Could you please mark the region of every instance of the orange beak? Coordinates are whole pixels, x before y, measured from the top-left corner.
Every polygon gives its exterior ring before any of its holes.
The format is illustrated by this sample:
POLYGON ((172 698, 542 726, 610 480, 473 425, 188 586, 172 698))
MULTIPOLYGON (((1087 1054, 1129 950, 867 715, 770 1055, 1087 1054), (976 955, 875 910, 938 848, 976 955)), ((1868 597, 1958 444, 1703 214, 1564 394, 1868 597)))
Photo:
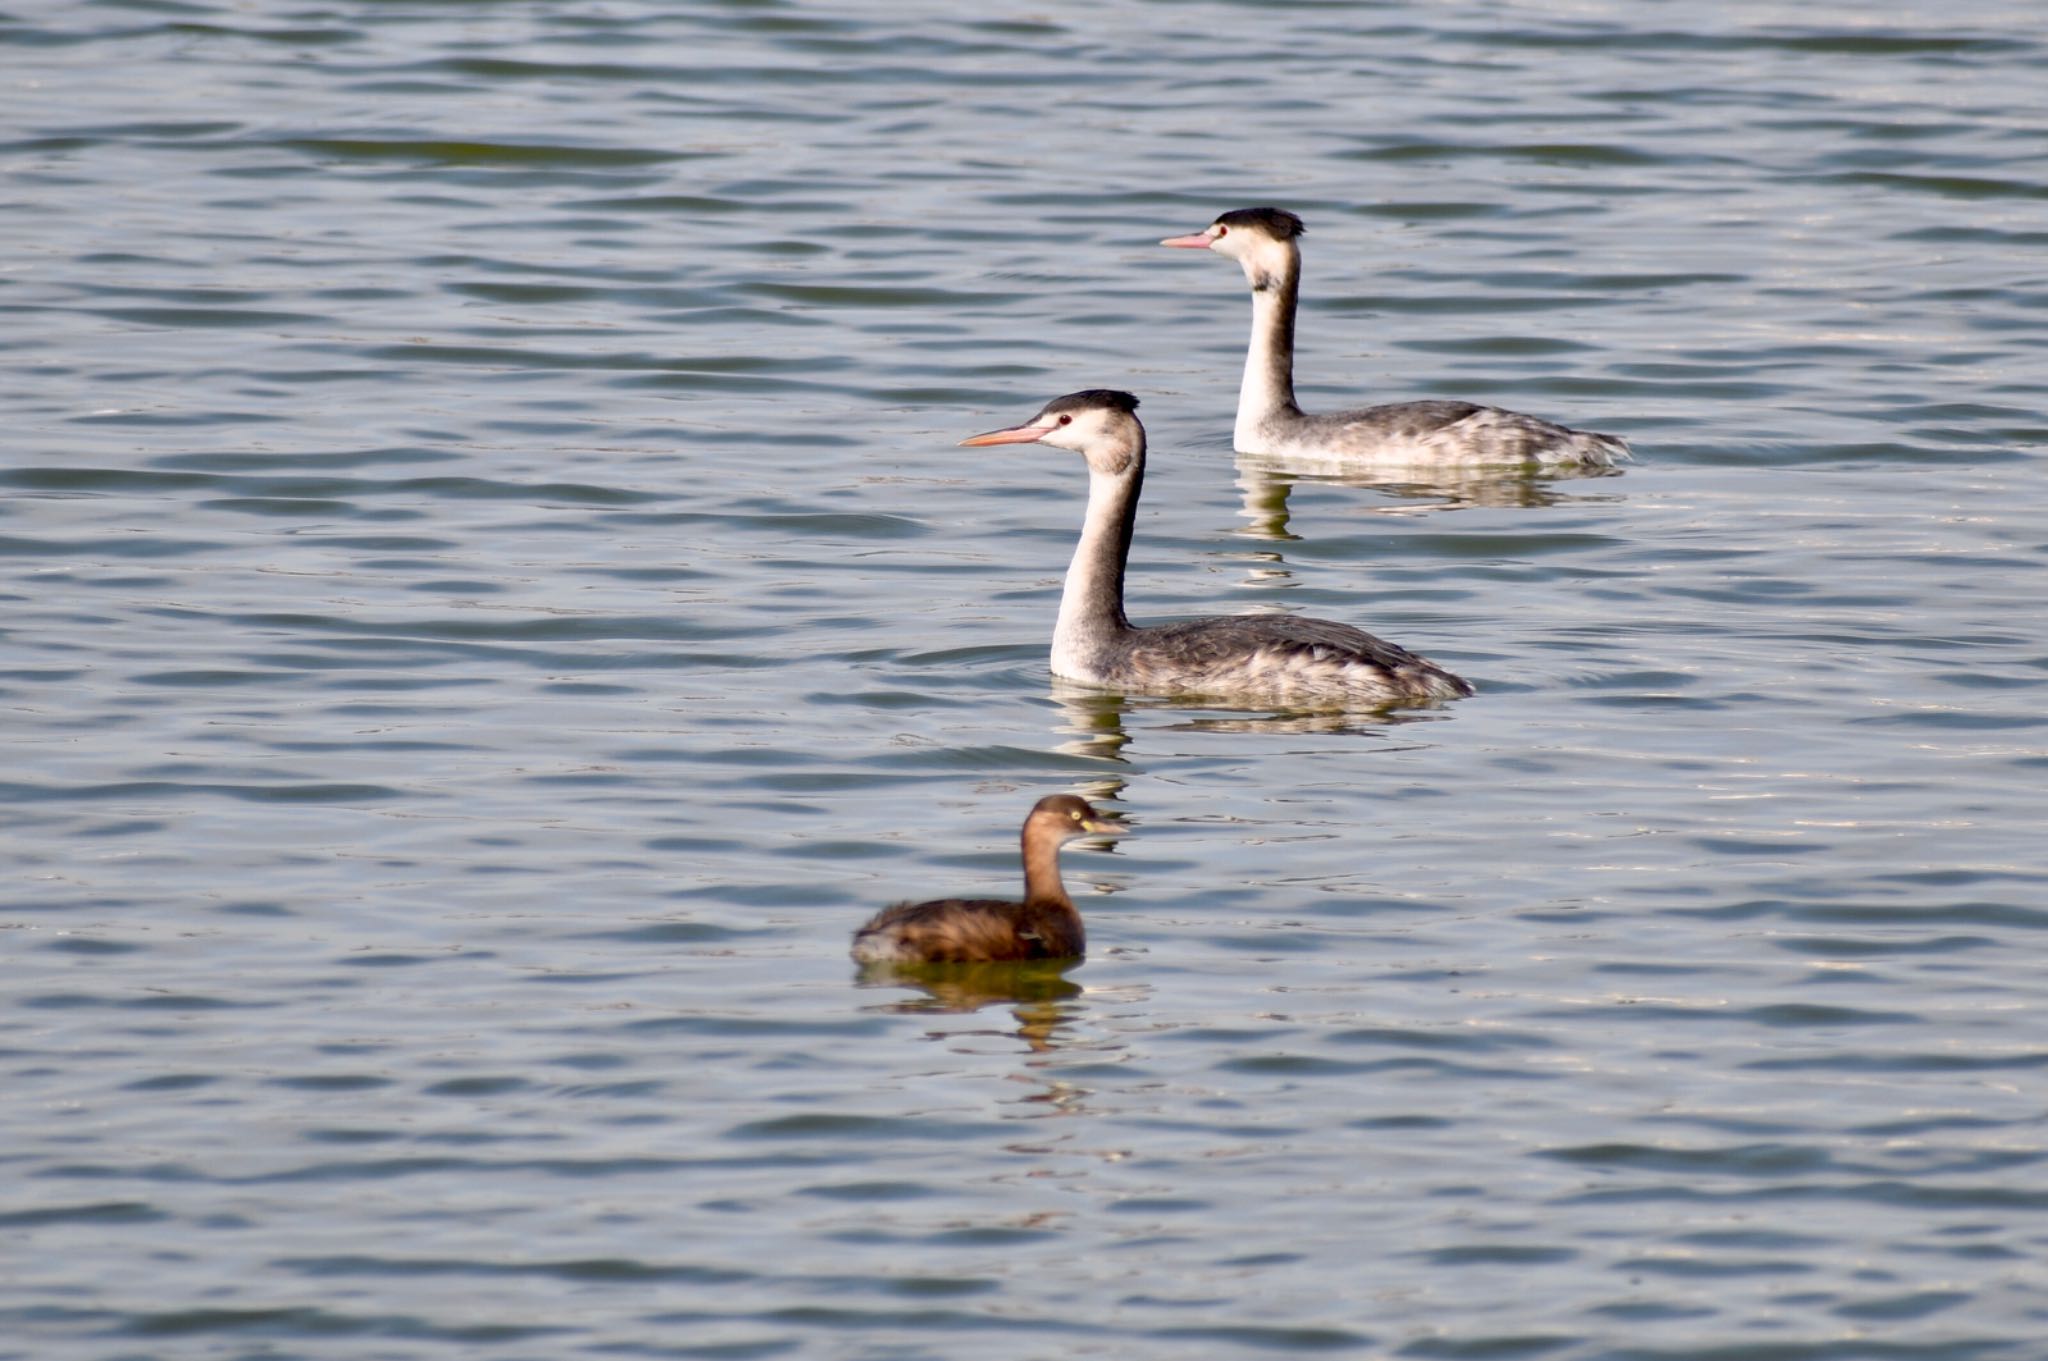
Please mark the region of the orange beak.
POLYGON ((960 447, 979 447, 997 445, 1036 442, 1057 427, 1026 425, 976 435, 960 441, 960 447))

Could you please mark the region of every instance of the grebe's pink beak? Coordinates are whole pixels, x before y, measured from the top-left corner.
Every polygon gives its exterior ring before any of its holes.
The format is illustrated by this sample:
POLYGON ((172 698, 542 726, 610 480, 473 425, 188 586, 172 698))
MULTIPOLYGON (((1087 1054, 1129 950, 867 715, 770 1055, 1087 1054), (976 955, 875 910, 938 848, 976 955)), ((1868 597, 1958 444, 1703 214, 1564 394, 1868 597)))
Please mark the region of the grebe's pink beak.
POLYGON ((1208 249, 1215 237, 1206 232, 1162 239, 1158 244, 1168 247, 1191 249, 1208 249))
POLYGON ((974 447, 1035 442, 1054 430, 1056 426, 1025 425, 976 435, 960 441, 960 447, 974 447))

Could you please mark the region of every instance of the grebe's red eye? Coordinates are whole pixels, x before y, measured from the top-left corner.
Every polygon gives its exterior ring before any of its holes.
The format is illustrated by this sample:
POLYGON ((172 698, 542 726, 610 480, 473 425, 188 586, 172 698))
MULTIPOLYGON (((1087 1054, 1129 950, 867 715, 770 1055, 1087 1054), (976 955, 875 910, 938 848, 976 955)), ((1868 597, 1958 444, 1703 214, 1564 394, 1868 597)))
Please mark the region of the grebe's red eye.
POLYGON ((1227 235, 1229 230, 1227 226, 1217 225, 1215 229, 1215 235, 1219 238, 1227 235))
POLYGON ((1072 419, 1070 415, 1063 414, 1059 417, 1058 424, 1062 426, 1070 424, 1072 419))

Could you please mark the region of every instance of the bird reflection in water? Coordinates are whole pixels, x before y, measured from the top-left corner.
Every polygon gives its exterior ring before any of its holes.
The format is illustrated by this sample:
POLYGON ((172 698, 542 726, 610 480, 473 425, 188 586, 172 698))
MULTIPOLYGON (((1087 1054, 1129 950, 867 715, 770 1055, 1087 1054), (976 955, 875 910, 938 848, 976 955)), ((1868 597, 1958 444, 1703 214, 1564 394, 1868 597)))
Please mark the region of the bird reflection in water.
POLYGON ((1017 1026, 1013 1033, 1035 1052, 1048 1052, 1062 1047, 1062 1030, 1069 1029, 1081 1009, 1073 1002, 1084 993, 1081 986, 1066 976, 1083 962, 1078 959, 966 964, 882 963, 863 965, 857 981, 862 988, 907 988, 923 995, 898 999, 866 1009, 894 1014, 969 1014, 992 1006, 1009 1005, 1017 1026))
POLYGON ((1410 516, 1479 508, 1541 508, 1621 500, 1619 492, 1596 493, 1567 490, 1563 484, 1621 477, 1624 470, 1614 467, 1518 469, 1345 469, 1313 458, 1240 454, 1236 463, 1236 484, 1242 494, 1240 515, 1247 523, 1244 535, 1279 542, 1301 538, 1290 530, 1289 493, 1297 483, 1322 483, 1378 492, 1394 502, 1370 507, 1371 514, 1410 516))
MULTIPOLYGON (((1062 754, 1130 764, 1124 750, 1133 740, 1126 727, 1126 716, 1174 714, 1176 720, 1147 725, 1164 732, 1243 733, 1278 735, 1317 734, 1385 735, 1408 724, 1450 721, 1451 712, 1434 710, 1392 710, 1361 712, 1333 710, 1234 709, 1209 700, 1189 701, 1126 695, 1054 680, 1050 697, 1060 713, 1054 732, 1063 738, 1054 748, 1062 754)), ((1102 781, 1106 791, 1090 797, 1116 799, 1124 781, 1102 781)))

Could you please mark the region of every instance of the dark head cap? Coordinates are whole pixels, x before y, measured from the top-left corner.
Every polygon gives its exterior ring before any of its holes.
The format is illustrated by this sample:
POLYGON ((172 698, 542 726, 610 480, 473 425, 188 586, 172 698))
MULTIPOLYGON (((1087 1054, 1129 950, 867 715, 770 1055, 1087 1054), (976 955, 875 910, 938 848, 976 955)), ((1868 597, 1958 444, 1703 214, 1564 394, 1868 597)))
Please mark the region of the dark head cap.
POLYGON ((1048 401, 1040 414, 1054 414, 1100 408, 1114 409, 1132 415, 1139 404, 1139 399, 1126 391, 1106 389, 1090 389, 1067 394, 1048 401))
POLYGON ((1257 230, 1277 240, 1289 240, 1303 235, 1306 229, 1302 219, 1292 212, 1274 207, 1264 206, 1233 210, 1223 213, 1215 220, 1216 224, 1238 229, 1257 230))
POLYGON ((1042 820, 1060 826, 1070 835, 1093 834, 1119 834, 1128 832, 1129 828, 1103 813, 1078 796, 1070 795, 1053 795, 1040 799, 1033 807, 1027 821, 1042 820))

